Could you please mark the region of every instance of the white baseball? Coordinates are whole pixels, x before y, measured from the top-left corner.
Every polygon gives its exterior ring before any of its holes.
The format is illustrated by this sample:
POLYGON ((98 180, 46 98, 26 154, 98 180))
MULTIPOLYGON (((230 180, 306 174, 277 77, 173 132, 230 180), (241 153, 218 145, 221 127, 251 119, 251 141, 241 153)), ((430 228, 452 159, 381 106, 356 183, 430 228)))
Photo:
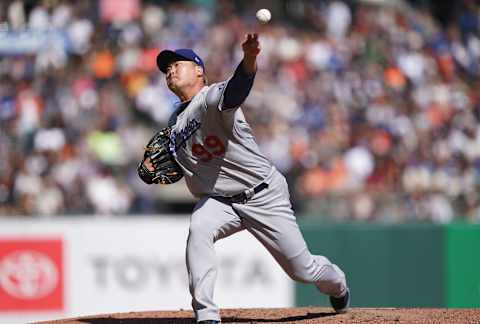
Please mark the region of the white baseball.
POLYGON ((264 24, 269 22, 271 18, 271 12, 267 9, 261 9, 257 11, 256 16, 256 17, 260 22, 264 24))

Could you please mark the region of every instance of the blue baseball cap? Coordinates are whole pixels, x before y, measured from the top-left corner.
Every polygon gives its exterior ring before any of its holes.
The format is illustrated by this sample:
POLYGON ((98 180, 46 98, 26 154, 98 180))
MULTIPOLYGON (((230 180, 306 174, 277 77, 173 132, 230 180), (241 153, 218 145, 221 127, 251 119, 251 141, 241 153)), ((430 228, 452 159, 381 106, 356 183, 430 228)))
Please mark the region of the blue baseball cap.
POLYGON ((202 60, 193 50, 189 49, 178 49, 176 50, 164 50, 159 53, 157 57, 157 65, 160 71, 166 73, 168 65, 174 62, 179 61, 191 61, 195 63, 205 69, 204 64, 202 60))

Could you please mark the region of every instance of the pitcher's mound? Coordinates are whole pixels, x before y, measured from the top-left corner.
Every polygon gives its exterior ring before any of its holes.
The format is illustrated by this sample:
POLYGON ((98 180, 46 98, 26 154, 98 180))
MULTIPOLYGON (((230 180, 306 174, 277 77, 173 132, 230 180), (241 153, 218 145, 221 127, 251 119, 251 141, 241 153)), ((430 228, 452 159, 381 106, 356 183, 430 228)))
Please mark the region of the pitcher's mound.
MULTIPOLYGON (((417 323, 421 324, 434 323, 467 323, 471 324, 480 323, 480 309, 425 309, 415 308, 411 309, 393 308, 354 308, 343 314, 336 314, 330 308, 308 307, 301 308, 288 308, 250 309, 225 309, 221 311, 222 323, 345 323, 377 323, 388 324, 417 323)), ((60 324, 71 323, 80 324, 84 323, 95 324, 195 324, 194 317, 192 311, 151 311, 147 312, 137 312, 110 314, 83 317, 45 322, 37 322, 44 324, 49 323, 60 324)))

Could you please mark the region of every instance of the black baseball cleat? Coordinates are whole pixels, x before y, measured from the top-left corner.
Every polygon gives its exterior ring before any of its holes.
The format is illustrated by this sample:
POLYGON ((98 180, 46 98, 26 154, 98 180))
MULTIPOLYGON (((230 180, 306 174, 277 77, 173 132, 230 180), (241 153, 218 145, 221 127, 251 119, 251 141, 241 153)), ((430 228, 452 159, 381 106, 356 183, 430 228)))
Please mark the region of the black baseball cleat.
POLYGON ((350 305, 350 292, 348 287, 344 296, 338 298, 331 296, 330 297, 330 302, 336 313, 345 313, 348 309, 350 305))

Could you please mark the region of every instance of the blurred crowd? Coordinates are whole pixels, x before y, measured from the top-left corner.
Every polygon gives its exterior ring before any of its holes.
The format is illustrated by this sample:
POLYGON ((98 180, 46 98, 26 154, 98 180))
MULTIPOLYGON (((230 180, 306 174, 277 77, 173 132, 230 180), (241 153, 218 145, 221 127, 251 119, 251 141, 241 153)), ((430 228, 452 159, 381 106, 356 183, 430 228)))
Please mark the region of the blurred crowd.
POLYGON ((443 223, 458 219, 480 222, 480 5, 474 1, 461 1, 453 18, 441 25, 429 10, 399 1, 291 1, 289 10, 295 17, 280 19, 275 14, 270 25, 258 25, 253 19, 256 8, 240 10, 230 1, 206 1, 201 5, 185 2, 124 0, 86 1, 15 1, 0 2, 0 215, 107 215, 170 212, 169 202, 191 200, 183 183, 170 188, 144 185, 136 174, 136 166, 143 153, 143 147, 155 130, 164 127, 177 99, 167 88, 162 74, 156 69, 155 58, 160 49, 191 47, 204 59, 209 83, 224 80, 231 74, 241 58, 241 42, 246 32, 259 31, 262 48, 255 85, 243 108, 262 150, 288 179, 293 202, 298 215, 342 221, 369 220, 390 222, 427 221, 443 223))

